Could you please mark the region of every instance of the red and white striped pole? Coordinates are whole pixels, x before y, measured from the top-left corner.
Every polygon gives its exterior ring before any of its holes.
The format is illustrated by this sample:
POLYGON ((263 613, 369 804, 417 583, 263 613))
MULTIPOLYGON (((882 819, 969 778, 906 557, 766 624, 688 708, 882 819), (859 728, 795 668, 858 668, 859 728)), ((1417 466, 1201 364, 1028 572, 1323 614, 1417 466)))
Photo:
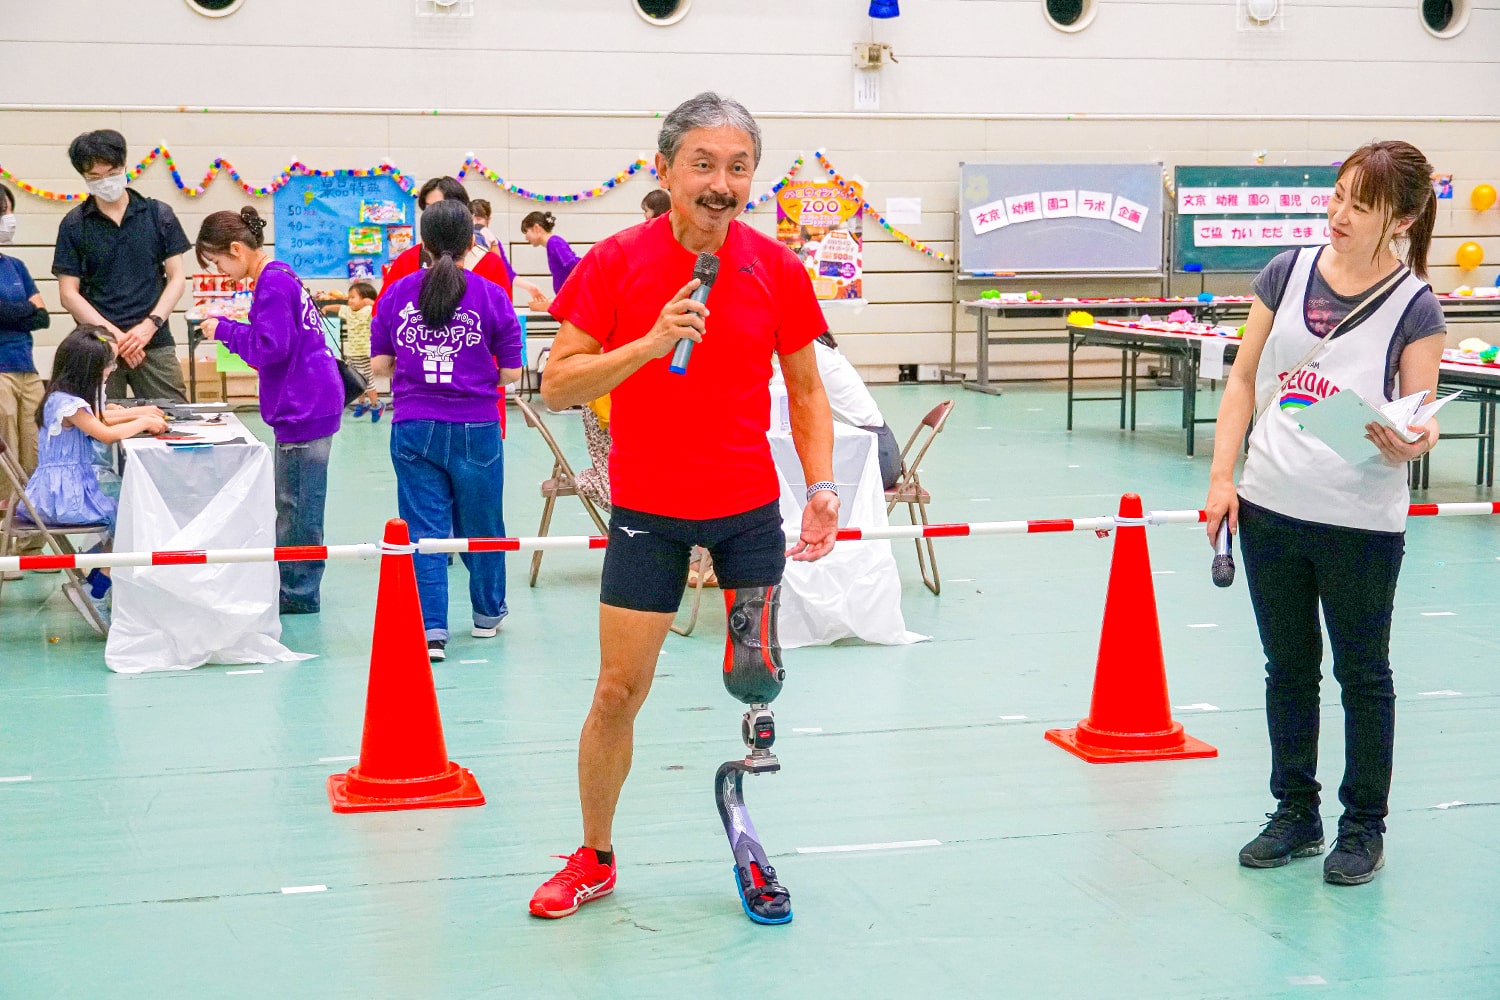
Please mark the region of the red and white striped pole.
MULTIPOLYGON (((382 544, 361 543, 344 545, 145 552, 127 552, 0 557, 0 571, 35 571, 113 567, 140 567, 359 559, 372 559, 382 554, 382 544)), ((1064 533, 1086 531, 1105 534, 1118 527, 1205 523, 1207 513, 1202 510, 1149 511, 1138 521, 1110 515, 1080 518, 1043 519, 839 529, 837 542, 1064 533)), ((423 553, 455 553, 512 552, 603 549, 608 545, 606 536, 550 536, 532 537, 422 539, 410 550, 423 553)), ((1500 501, 1411 504, 1410 517, 1500 515, 1500 501)), ((790 531, 788 541, 796 540, 798 532, 790 531)))

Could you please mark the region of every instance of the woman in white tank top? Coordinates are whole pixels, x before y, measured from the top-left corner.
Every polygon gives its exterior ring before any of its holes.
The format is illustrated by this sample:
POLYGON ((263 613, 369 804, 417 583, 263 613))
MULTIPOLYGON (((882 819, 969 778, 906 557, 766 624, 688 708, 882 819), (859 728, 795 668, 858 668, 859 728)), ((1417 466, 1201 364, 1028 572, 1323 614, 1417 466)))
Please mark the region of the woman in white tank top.
POLYGON ((1426 158, 1408 143, 1387 141, 1361 147, 1342 165, 1328 211, 1331 245, 1292 251, 1272 262, 1257 280, 1257 295, 1219 409, 1207 509, 1209 538, 1213 541, 1224 518, 1240 536, 1243 562, 1267 662, 1267 722, 1272 754, 1271 790, 1278 804, 1261 833, 1239 852, 1242 866, 1267 869, 1324 852, 1324 841, 1316 776, 1322 648, 1319 606, 1327 625, 1344 709, 1346 754, 1337 845, 1324 861, 1324 880, 1341 886, 1368 882, 1384 863, 1383 838, 1392 770, 1395 698, 1389 659, 1391 611, 1403 550, 1407 506, 1406 463, 1433 448, 1439 435, 1433 420, 1413 444, 1373 422, 1366 429, 1380 456, 1352 465, 1299 426, 1297 411, 1339 391, 1352 390, 1373 404, 1436 387, 1444 340, 1440 309, 1423 279, 1437 209, 1426 158), (1256 421, 1238 488, 1234 466, 1253 416, 1256 421))

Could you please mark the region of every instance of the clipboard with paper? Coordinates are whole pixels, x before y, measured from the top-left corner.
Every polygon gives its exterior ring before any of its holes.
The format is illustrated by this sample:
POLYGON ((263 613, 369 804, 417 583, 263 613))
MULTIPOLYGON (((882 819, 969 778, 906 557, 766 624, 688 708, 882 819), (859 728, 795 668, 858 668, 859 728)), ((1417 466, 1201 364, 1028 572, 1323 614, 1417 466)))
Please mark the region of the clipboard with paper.
POLYGON ((1432 418, 1443 406, 1461 394, 1462 390, 1424 405, 1422 401, 1428 394, 1427 389, 1376 407, 1355 392, 1346 388, 1305 408, 1296 416, 1300 429, 1315 436, 1347 462, 1355 464, 1382 457, 1376 445, 1366 438, 1365 425, 1376 423, 1389 428, 1408 443, 1418 440, 1422 436, 1407 429, 1412 425, 1422 425, 1432 418))

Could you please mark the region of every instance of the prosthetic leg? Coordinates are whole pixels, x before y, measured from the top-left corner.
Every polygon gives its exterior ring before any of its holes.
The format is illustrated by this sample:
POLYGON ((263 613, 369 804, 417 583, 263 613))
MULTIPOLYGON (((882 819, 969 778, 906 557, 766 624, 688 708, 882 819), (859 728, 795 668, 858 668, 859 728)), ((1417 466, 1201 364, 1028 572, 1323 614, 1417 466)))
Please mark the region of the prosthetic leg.
POLYGON ((781 766, 771 749, 774 744, 774 718, 768 704, 780 693, 785 674, 781 664, 777 627, 780 586, 724 590, 729 622, 723 674, 724 685, 731 695, 749 706, 742 720, 742 737, 750 752, 743 759, 727 761, 718 769, 715 780, 717 805, 735 861, 736 884, 745 913, 752 921, 763 924, 783 924, 792 921, 789 891, 779 883, 761 845, 743 799, 742 782, 745 774, 775 773, 781 766))

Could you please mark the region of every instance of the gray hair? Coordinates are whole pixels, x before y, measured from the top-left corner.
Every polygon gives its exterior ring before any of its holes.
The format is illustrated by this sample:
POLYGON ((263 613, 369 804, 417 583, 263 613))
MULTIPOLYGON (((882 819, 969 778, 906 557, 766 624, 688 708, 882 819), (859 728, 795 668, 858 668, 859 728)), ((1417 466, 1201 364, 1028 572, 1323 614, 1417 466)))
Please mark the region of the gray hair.
POLYGON ((696 129, 708 129, 730 126, 745 132, 752 139, 755 165, 759 165, 762 153, 762 141, 760 129, 750 112, 740 103, 711 92, 703 92, 685 101, 668 114, 664 120, 658 138, 658 150, 669 163, 673 162, 687 133, 696 129))

